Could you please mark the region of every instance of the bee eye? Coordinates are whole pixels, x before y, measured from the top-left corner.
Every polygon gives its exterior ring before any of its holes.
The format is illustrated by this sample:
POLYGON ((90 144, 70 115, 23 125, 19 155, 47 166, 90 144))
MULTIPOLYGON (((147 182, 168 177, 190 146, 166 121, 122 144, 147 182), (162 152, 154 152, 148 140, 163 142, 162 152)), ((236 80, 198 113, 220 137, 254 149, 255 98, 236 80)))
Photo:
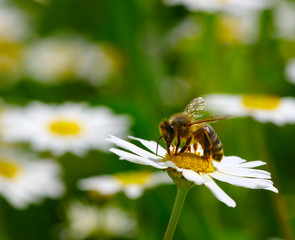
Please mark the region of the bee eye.
POLYGON ((169 126, 168 131, 170 135, 170 136, 174 136, 174 127, 173 126, 169 126))

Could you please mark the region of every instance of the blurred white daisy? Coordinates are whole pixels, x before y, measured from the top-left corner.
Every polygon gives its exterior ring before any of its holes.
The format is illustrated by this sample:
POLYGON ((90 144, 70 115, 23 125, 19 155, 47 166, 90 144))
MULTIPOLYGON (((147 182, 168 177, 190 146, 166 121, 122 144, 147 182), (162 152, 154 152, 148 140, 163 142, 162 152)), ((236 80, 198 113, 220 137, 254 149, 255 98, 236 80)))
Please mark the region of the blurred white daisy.
POLYGON ((83 179, 78 182, 79 188, 83 190, 95 191, 102 195, 112 195, 122 191, 126 194, 127 197, 134 199, 140 197, 143 193, 144 189, 151 188, 161 184, 168 184, 173 182, 166 173, 160 172, 136 171, 132 172, 126 172, 118 173, 111 175, 105 175, 83 179))
POLYGON ((9 6, 5 6, 5 7, 1 6, 0 11, 0 38, 1 40, 12 41, 19 41, 23 40, 28 37, 28 33, 30 32, 27 16, 20 10, 9 6))
POLYGON ((287 64, 285 68, 285 74, 286 78, 290 83, 295 84, 295 58, 290 59, 287 63, 287 64))
POLYGON ((0 159, 0 194, 12 205, 16 208, 23 209, 34 203, 39 203, 42 199, 47 197, 52 198, 59 198, 64 191, 64 186, 60 178, 61 167, 51 159, 39 159, 32 155, 14 151, 6 151, 1 148, 0 159))
POLYGON ((181 44, 184 43, 184 44, 188 41, 195 41, 201 34, 203 30, 201 24, 194 18, 190 16, 182 20, 174 27, 169 31, 167 35, 165 40, 165 44, 172 47, 176 47, 181 44))
POLYGON ((44 40, 40 40, 29 46, 25 54, 24 61, 28 75, 37 81, 48 83, 55 83, 73 78, 82 78, 95 85, 99 85, 105 82, 114 72, 116 68, 116 57, 112 51, 108 51, 108 48, 93 42, 86 41, 85 39, 75 36, 65 36, 61 37, 52 37, 44 40))
POLYGON ((252 13, 236 14, 225 14, 218 16, 217 23, 217 28, 216 30, 217 36, 222 42, 227 43, 235 43, 252 44, 256 42, 258 38, 259 26, 259 17, 258 13, 250 12, 252 13))
POLYGON ((108 107, 91 107, 85 103, 66 103, 58 105, 52 105, 38 102, 34 102, 23 108, 17 108, 7 107, 3 110, 2 121, 2 140, 9 142, 20 142, 29 141, 34 149, 38 151, 43 151, 50 150, 55 156, 59 156, 67 152, 71 152, 80 156, 85 155, 89 149, 97 149, 105 151, 110 147, 110 143, 106 142, 105 139, 110 133, 124 136, 128 131, 130 124, 130 118, 124 115, 115 115, 108 107))
POLYGON ((20 75, 22 67, 22 56, 24 49, 24 41, 28 36, 30 32, 28 25, 29 25, 25 14, 19 10, 11 7, 5 7, 1 6, 0 11, 0 70, 1 84, 3 85, 7 82, 14 80, 20 75))
POLYGON ((184 178, 198 185, 204 184, 215 196, 219 200, 231 207, 235 207, 236 203, 216 184, 213 178, 234 185, 254 189, 265 189, 275 192, 279 192, 273 185, 269 172, 262 170, 252 169, 253 167, 257 167, 265 164, 265 162, 259 161, 254 161, 248 162, 247 161, 235 156, 224 156, 222 162, 208 161, 194 152, 187 152, 177 155, 172 155, 172 158, 167 154, 165 149, 158 145, 158 157, 156 154, 157 143, 153 141, 147 141, 142 139, 131 137, 130 138, 138 141, 151 151, 147 151, 131 143, 116 137, 110 135, 109 141, 124 149, 111 148, 110 151, 118 155, 120 159, 143 165, 149 165, 159 169, 173 169, 178 172, 181 173, 184 178))
POLYGON ((290 97, 286 97, 282 98, 276 96, 268 95, 241 95, 219 94, 213 94, 205 96, 207 104, 208 110, 218 114, 230 114, 239 117, 252 116, 256 120, 262 122, 272 122, 280 126, 289 123, 295 123, 295 99, 290 97))
POLYGON ((277 37, 293 41, 295 41, 295 23, 294 25, 295 19, 295 3, 291 1, 279 1, 279 3, 274 9, 274 20, 276 36, 277 37))
POLYGON ((114 237, 129 238, 135 237, 137 225, 133 216, 129 213, 116 206, 107 205, 101 208, 95 205, 88 204, 77 201, 72 201, 68 208, 66 214, 67 218, 68 226, 62 233, 62 239, 86 239, 84 238, 99 236, 104 238, 106 237, 110 238, 114 237))
POLYGON ((188 10, 193 11, 215 12, 219 11, 232 12, 241 12, 252 11, 263 10, 268 8, 272 5, 274 1, 270 0, 205 0, 207 1, 201 0, 164 0, 164 2, 168 5, 184 5, 188 10))

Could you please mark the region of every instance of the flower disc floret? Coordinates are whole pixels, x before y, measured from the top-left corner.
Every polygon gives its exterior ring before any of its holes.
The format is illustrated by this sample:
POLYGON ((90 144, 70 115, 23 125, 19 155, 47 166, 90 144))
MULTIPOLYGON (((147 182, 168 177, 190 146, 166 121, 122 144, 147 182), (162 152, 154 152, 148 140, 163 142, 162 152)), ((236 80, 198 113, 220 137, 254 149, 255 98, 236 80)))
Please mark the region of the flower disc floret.
POLYGON ((175 154, 170 157, 167 153, 165 156, 165 158, 163 158, 163 161, 170 161, 174 163, 177 167, 185 169, 192 170, 198 173, 202 172, 207 173, 214 172, 214 167, 212 161, 208 160, 203 157, 193 153, 184 152, 186 153, 179 154, 175 154))

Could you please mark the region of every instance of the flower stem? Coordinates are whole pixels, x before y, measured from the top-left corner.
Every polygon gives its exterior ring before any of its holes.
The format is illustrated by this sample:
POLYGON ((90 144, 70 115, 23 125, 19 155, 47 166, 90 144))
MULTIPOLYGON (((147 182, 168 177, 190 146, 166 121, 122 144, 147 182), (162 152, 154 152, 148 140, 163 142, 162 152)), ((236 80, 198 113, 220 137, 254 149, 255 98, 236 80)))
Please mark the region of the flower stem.
POLYGON ((194 184, 190 182, 183 178, 181 174, 179 176, 179 173, 172 170, 168 170, 169 175, 173 180, 176 184, 177 188, 177 192, 173 208, 167 228, 163 240, 172 240, 178 221, 181 213, 184 202, 188 193, 190 189, 194 184))

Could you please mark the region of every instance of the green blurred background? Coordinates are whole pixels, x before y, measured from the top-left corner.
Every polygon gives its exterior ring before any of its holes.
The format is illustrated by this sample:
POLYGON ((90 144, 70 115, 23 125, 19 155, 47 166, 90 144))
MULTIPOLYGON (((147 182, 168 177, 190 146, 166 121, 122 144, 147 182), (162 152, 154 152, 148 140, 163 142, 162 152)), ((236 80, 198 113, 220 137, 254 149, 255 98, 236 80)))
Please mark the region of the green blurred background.
MULTIPOLYGON (((16 0, 8 2, 28 15, 34 34, 26 40, 24 44, 66 33, 75 34, 91 41, 110 46, 116 55, 117 71, 102 84, 97 86, 78 78, 73 78, 53 84, 47 84, 36 81, 24 74, 12 79, 8 74, 0 78, 0 95, 5 103, 23 106, 35 100, 47 103, 80 102, 87 102, 91 105, 106 105, 119 114, 129 114, 133 120, 131 131, 133 136, 156 141, 159 137, 158 124, 162 119, 182 110, 187 103, 195 97, 213 93, 253 93, 274 94, 282 97, 295 95, 295 86, 287 82, 283 72, 287 60, 295 56, 295 41, 275 37, 274 14, 274 7, 258 12, 257 39, 251 45, 236 41, 224 42, 219 29, 219 17, 222 13, 193 12, 182 6, 168 6, 159 0, 140 1, 132 0, 54 0, 43 2, 24 0, 16 0), (186 38, 185 33, 174 31, 186 19, 196 24, 195 32, 186 38)), ((213 125, 223 143, 226 156, 235 155, 250 161, 258 159, 269 162, 265 169, 272 172, 274 184, 279 190, 279 195, 267 191, 244 189, 226 184, 218 183, 237 203, 237 207, 232 209, 220 202, 203 186, 196 187, 188 194, 174 239, 205 239, 214 240, 237 239, 242 240, 279 239, 292 239, 292 232, 295 226, 295 207, 294 146, 295 126, 290 124, 280 127, 272 123, 259 123, 250 118, 236 118, 213 125)), ((123 171, 141 169, 154 170, 149 167, 141 166, 118 160, 116 155, 92 150, 83 159, 69 153, 57 159, 63 169, 63 180, 67 189, 66 194, 58 200, 46 200, 40 205, 32 205, 24 210, 18 210, 10 206, 4 199, 0 197, 0 240, 28 239, 33 240, 60 239, 60 228, 66 222, 64 208, 70 199, 79 198, 102 206, 107 201, 113 202, 134 213, 139 227, 136 239, 146 240, 162 239, 172 208, 176 189, 174 185, 162 186, 146 191, 142 197, 136 200, 131 200, 120 194, 110 199, 96 199, 77 189, 76 183, 79 179, 102 174, 110 174, 123 171)), ((93 236, 88 239, 110 239, 102 236, 93 236)), ((47 158, 48 153, 38 154, 47 158)), ((32 151, 29 146, 25 145, 27 151, 32 151)))

